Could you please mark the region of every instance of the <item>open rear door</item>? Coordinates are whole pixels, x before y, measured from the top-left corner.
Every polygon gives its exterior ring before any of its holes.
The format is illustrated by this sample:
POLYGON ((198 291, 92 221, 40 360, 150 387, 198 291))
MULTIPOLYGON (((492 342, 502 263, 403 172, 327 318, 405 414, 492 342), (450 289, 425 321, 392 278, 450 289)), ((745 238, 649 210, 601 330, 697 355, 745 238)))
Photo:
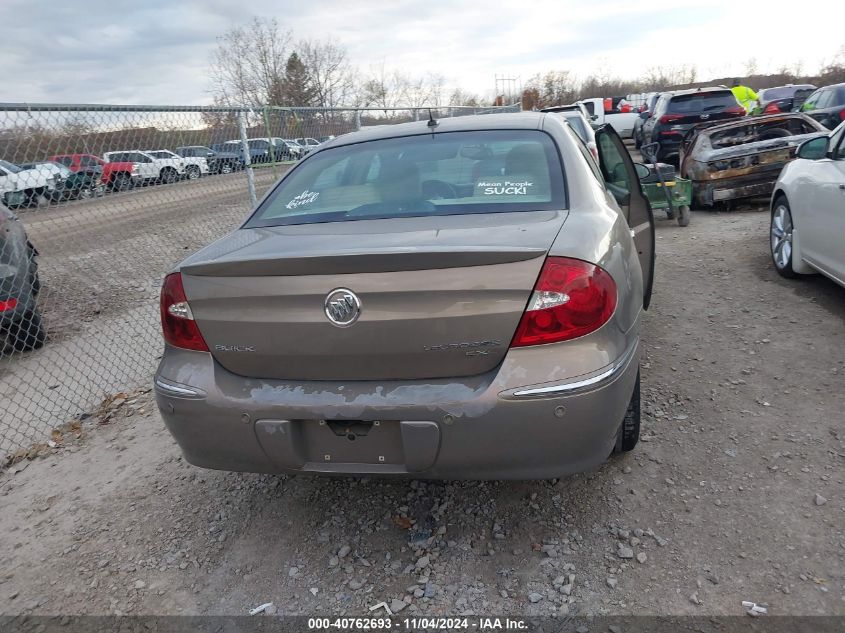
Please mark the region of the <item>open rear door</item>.
POLYGON ((643 276, 643 308, 648 309, 652 293, 655 257, 655 225, 652 211, 648 200, 644 194, 632 159, 621 138, 608 124, 596 129, 596 139, 600 166, 609 191, 613 195, 627 219, 639 257, 643 276))

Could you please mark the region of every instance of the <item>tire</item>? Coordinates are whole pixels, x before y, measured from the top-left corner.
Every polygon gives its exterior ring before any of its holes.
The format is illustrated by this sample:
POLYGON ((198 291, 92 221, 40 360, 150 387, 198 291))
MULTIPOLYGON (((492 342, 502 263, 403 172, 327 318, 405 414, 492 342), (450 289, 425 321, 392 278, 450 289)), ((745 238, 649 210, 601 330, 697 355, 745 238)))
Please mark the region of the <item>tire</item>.
POLYGON ((178 179, 178 173, 174 168, 166 167, 161 170, 159 179, 163 183, 167 184, 171 184, 175 183, 178 179))
POLYGON ((25 191, 25 200, 22 206, 26 208, 37 207, 39 204, 39 200, 42 194, 43 190, 39 189, 30 189, 25 191))
POLYGON ((93 198, 95 194, 94 190, 90 187, 83 187, 78 190, 76 195, 76 199, 84 200, 88 199, 93 198))
POLYGON ((130 189, 133 185, 131 176, 129 174, 120 172, 116 174, 112 180, 111 187, 114 191, 125 191, 130 189))
POLYGON ((794 226, 792 221, 791 210, 785 196, 781 195, 776 198, 772 208, 770 223, 770 249, 772 260, 776 270, 783 278, 796 278, 800 276, 794 271, 792 263, 792 237, 794 226))
POLYGON ((30 247, 27 254, 30 264, 29 275, 30 291, 33 297, 37 297, 40 291, 41 287, 40 277, 38 273, 38 267, 37 254, 30 247))
POLYGON ((691 211, 689 205, 683 205, 678 208, 679 213, 677 218, 678 226, 685 227, 689 225, 691 216, 691 211))
POLYGON ((40 313, 36 309, 24 313, 22 319, 11 326, 8 331, 9 341, 15 350, 19 352, 29 351, 42 348, 46 340, 46 333, 40 313))
POLYGON ((634 134, 635 149, 640 149, 643 143, 642 142, 641 136, 635 133, 634 134))
POLYGON ((194 165, 191 165, 186 168, 186 175, 189 180, 198 180, 201 176, 201 172, 200 168, 194 165))
POLYGON ((638 369, 635 385, 625 416, 619 428, 614 453, 620 453, 632 451, 639 441, 641 421, 640 392, 640 373, 638 369))
POLYGON ((222 163, 218 171, 219 174, 228 174, 233 172, 234 170, 232 164, 228 162, 224 162, 226 163, 222 163))

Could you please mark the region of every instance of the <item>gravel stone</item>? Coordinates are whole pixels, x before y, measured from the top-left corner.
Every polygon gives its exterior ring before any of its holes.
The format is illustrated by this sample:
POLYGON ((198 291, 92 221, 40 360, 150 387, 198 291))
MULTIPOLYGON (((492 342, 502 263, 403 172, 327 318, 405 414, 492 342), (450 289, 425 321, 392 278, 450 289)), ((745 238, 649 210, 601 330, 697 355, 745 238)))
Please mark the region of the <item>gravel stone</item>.
POLYGON ((400 612, 405 609, 409 604, 403 600, 399 599, 393 599, 390 604, 390 610, 395 614, 400 612))

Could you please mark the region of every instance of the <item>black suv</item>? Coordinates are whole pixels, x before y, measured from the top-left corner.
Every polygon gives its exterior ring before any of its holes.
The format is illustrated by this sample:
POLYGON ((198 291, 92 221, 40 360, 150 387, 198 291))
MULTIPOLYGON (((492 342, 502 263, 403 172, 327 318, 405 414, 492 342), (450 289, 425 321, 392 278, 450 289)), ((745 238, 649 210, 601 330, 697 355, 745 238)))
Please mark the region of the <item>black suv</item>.
POLYGON ((209 173, 214 174, 226 174, 244 168, 244 162, 240 154, 232 152, 216 151, 204 146, 185 146, 176 148, 175 153, 183 157, 206 158, 209 168, 209 173))
POLYGON ((660 148, 656 159, 661 162, 670 162, 678 160, 680 144, 687 132, 696 124, 733 119, 745 116, 747 112, 737 101, 730 89, 724 88, 702 88, 696 89, 663 93, 656 102, 652 116, 643 122, 642 129, 643 143, 659 142, 660 148))
POLYGON ((834 129, 845 120, 845 82, 820 88, 806 99, 802 105, 800 110, 818 121, 829 129, 834 129))

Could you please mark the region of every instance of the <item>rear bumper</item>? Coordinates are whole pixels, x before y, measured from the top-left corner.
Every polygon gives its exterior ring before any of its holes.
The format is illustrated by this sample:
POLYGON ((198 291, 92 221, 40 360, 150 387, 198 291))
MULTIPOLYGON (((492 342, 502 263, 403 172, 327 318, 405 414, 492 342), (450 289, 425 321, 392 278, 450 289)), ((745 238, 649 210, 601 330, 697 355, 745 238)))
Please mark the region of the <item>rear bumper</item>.
POLYGON ((759 174, 747 176, 721 179, 712 181, 693 181, 693 193, 695 202, 700 206, 712 206, 716 203, 740 199, 760 197, 770 197, 777 181, 778 173, 768 174, 759 174))
POLYGON ((251 380, 230 374, 205 353, 167 350, 155 380, 155 395, 164 420, 189 462, 202 467, 226 470, 273 473, 371 474, 453 479, 539 479, 556 477, 592 468, 606 460, 612 450, 637 377, 639 352, 638 337, 633 337, 622 355, 604 368, 565 381, 508 388, 503 385, 502 369, 461 382, 429 381, 342 384, 314 382, 297 384, 251 380), (331 430, 335 420, 378 421, 366 433, 352 440, 331 430), (179 354, 178 363, 167 362, 170 354, 179 354))

